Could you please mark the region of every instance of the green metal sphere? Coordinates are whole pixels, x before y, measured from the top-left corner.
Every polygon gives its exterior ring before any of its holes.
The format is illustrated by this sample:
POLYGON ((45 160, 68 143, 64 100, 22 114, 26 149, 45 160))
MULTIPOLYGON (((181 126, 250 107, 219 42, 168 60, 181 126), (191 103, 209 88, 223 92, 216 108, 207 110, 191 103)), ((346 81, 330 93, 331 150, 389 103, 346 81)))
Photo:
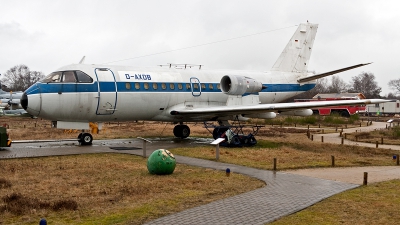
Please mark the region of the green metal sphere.
POLYGON ((175 158, 171 152, 165 149, 158 149, 153 152, 149 157, 147 161, 147 166, 148 170, 151 174, 164 175, 168 174, 172 174, 174 170, 176 165, 176 161, 175 158))

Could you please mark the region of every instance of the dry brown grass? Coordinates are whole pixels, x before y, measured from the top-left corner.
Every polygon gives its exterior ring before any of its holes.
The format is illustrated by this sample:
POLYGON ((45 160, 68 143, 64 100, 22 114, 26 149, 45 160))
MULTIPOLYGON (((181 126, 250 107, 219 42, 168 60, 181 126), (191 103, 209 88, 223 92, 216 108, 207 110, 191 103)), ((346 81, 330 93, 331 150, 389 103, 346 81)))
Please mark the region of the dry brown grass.
POLYGON ((165 215, 248 191, 263 186, 263 182, 237 174, 227 177, 224 172, 182 165, 178 165, 172 175, 164 176, 151 175, 147 172, 146 159, 136 156, 121 154, 98 154, 94 155, 84 155, 53 157, 14 159, 6 159, 0 160, 0 224, 37 224, 41 217, 46 217, 49 222, 61 224, 140 224, 146 221, 165 215))
MULTIPOLYGON (((372 166, 395 165, 395 163, 392 159, 393 155, 398 153, 397 151, 356 146, 340 145, 318 142, 314 142, 308 139, 305 134, 299 133, 289 133, 277 132, 274 137, 259 136, 257 145, 253 147, 237 148, 223 148, 220 152, 220 161, 230 163, 254 167, 262 169, 273 169, 273 159, 277 157, 277 170, 323 167, 331 167, 331 155, 335 156, 335 165, 339 167, 352 166, 372 166)), ((196 147, 188 149, 184 148, 174 149, 175 154, 201 158, 211 160, 215 160, 215 147, 211 146, 204 146, 202 147, 196 147)), ((270 134, 274 134, 273 130, 270 134)))
MULTIPOLYGON (((144 167, 144 160, 138 157, 119 155, 92 155, 86 156, 53 157, 33 159, 0 160, 0 185, 3 210, 12 201, 22 201, 18 204, 31 205, 31 209, 24 209, 24 215, 18 217, 18 213, 4 212, 0 217, 0 224, 25 223, 35 224, 42 216, 61 223, 92 224, 94 220, 99 224, 110 224, 139 223, 157 217, 210 201, 217 197, 226 197, 228 192, 233 194, 245 191, 242 187, 248 187, 249 182, 235 174, 235 179, 227 178, 224 173, 180 165, 172 176, 151 176, 144 167), (202 181, 210 180, 209 188, 202 181), (233 181, 232 187, 222 182, 228 182, 233 181), (1 168, 8 168, 9 173, 5 173, 1 168), (32 201, 39 203, 32 208, 32 201), (73 211, 74 202, 78 208, 73 211), (188 189, 181 187, 182 182, 188 189), (154 180, 160 181, 154 185, 154 180), (137 169, 134 165, 141 165, 137 169), (243 183, 236 182, 243 179, 243 183), (6 161, 10 166, 5 166, 6 161)), ((220 161, 266 169, 272 169, 273 158, 278 158, 278 170, 298 168, 327 167, 331 165, 331 154, 336 157, 336 166, 394 165, 392 156, 396 151, 355 146, 345 146, 314 142, 306 138, 305 131, 295 128, 289 129, 268 125, 258 133, 259 144, 251 148, 221 148, 220 161)), ((305 211, 304 220, 283 220, 282 224, 335 223, 339 221, 346 224, 357 223, 352 217, 361 219, 360 211, 374 205, 364 216, 363 221, 374 223, 391 223, 396 220, 383 220, 374 214, 380 215, 379 207, 391 214, 400 210, 392 203, 390 198, 399 199, 395 182, 389 182, 389 186, 385 185, 377 187, 390 195, 383 198, 377 198, 382 195, 375 189, 368 191, 369 199, 365 200, 361 198, 367 196, 367 188, 357 189, 362 191, 352 199, 347 195, 339 196, 339 200, 334 200, 334 205, 317 205, 322 212, 305 211), (323 222, 312 218, 327 218, 323 222), (336 214, 331 217, 331 208, 336 214), (376 204, 377 199, 383 204, 376 204)), ((50 129, 50 121, 34 120, 28 118, 16 119, 0 118, 0 124, 8 123, 10 127, 9 131, 11 138, 16 140, 39 139, 77 138, 78 132, 50 129)), ((168 123, 136 122, 106 123, 103 132, 94 135, 94 139, 127 138, 142 136, 172 136, 173 125, 168 123)), ((215 148, 208 146, 172 150, 174 154, 185 155, 215 160, 215 148)), ((192 136, 212 136, 204 129, 202 124, 190 124, 192 136)), ((255 187, 260 186, 260 182, 255 182, 255 187)), ((321 132, 321 130, 314 130, 311 132, 321 132)))
MULTIPOLYGON (((7 126, 9 127, 8 131, 9 135, 12 140, 36 140, 59 139, 65 139, 76 138, 81 131, 79 130, 66 130, 51 128, 51 122, 46 120, 20 117, 0 117, 0 126, 7 126)), ((139 136, 156 137, 173 136, 172 130, 175 125, 171 123, 150 122, 137 121, 139 122, 120 122, 104 123, 103 128, 98 134, 93 134, 93 139, 103 139, 126 138, 135 138, 139 136)), ((190 126, 192 136, 210 136, 210 133, 204 128, 202 123, 191 123, 190 126)))
POLYGON ((374 143, 378 142, 381 145, 383 140, 383 144, 396 145, 400 145, 400 129, 399 125, 394 127, 388 127, 388 129, 383 129, 377 130, 370 132, 360 132, 348 133, 347 135, 347 139, 354 141, 369 143, 374 143))

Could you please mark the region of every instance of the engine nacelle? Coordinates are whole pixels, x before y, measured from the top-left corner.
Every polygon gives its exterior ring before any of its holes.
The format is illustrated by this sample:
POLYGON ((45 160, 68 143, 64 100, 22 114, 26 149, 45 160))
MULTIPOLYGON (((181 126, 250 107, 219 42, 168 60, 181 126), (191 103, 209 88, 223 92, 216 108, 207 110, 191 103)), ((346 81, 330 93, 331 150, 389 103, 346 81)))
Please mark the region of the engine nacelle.
POLYGON ((311 116, 313 113, 314 112, 310 109, 301 109, 301 110, 285 111, 279 112, 280 115, 284 115, 297 116, 311 116))
POLYGON ((244 115, 244 117, 251 118, 267 119, 272 119, 276 117, 276 113, 272 112, 266 112, 264 113, 252 114, 248 114, 244 115))
POLYGON ((225 94, 232 95, 242 95, 246 93, 257 93, 261 91, 263 87, 261 82, 259 82, 251 78, 242 76, 232 75, 227 75, 223 76, 220 82, 221 89, 225 94))

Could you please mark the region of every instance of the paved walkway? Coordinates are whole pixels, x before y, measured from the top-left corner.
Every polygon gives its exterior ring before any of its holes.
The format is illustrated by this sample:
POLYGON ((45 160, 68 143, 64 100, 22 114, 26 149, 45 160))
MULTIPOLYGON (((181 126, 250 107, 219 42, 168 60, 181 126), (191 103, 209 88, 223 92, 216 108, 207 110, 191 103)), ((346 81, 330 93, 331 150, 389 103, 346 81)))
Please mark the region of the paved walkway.
MULTIPOLYGON (((388 123, 384 122, 373 122, 371 126, 357 127, 354 128, 344 129, 343 133, 353 133, 357 131, 358 132, 367 132, 375 130, 384 129, 388 123)), ((318 141, 321 142, 321 136, 324 136, 324 142, 329 143, 341 144, 341 138, 338 133, 331 133, 327 134, 314 134, 314 141, 318 141)), ((347 145, 351 145, 364 146, 374 148, 376 148, 376 144, 372 143, 357 142, 344 139, 344 144, 347 145)), ((396 150, 400 150, 400 145, 394 145, 380 144, 379 142, 378 148, 382 148, 396 150)))
POLYGON ((177 162, 195 166, 224 170, 229 167, 231 172, 244 174, 265 181, 267 186, 259 189, 190 209, 154 220, 146 224, 264 224, 306 208, 324 199, 341 192, 358 187, 358 185, 326 180, 304 176, 256 169, 242 166, 180 156, 176 156, 177 162))

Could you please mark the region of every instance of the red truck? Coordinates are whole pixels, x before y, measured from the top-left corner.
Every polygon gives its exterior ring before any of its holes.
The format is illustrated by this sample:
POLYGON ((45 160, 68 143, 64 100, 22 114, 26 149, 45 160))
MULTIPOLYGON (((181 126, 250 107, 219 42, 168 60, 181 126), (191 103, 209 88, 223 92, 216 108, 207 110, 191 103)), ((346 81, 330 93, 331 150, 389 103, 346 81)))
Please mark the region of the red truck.
MULTIPOLYGON (((353 115, 357 113, 365 113, 366 107, 365 105, 355 105, 351 106, 335 106, 313 109, 313 114, 318 115, 330 115, 334 113, 338 114, 343 117, 350 117, 350 115, 353 115)), ((297 102, 301 102, 322 101, 343 100, 355 100, 358 98, 354 98, 348 97, 350 98, 326 98, 306 99, 296 99, 293 101, 297 102)))

